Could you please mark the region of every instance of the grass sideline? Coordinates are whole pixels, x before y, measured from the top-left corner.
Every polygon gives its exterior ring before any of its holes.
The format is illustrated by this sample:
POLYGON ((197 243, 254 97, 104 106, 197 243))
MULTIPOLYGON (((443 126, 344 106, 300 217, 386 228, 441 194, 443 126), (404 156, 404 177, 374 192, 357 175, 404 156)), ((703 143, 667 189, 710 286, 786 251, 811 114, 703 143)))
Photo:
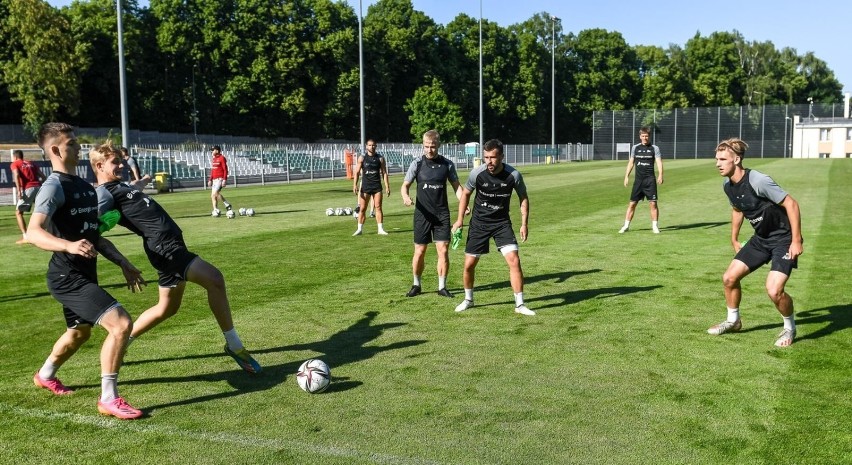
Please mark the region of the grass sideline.
MULTIPOLYGON (((238 331, 266 371, 258 377, 246 376, 222 351, 223 342, 199 286, 189 286, 181 312, 133 343, 121 373, 120 392, 149 416, 128 423, 98 416, 94 405, 99 391, 98 354, 104 331, 96 328, 92 339, 60 371, 61 379, 78 392, 62 399, 34 387, 30 379, 63 329, 62 314, 43 282, 49 253, 13 243, 19 237, 12 207, 0 207, 0 297, 0 325, 6 329, 0 345, 0 456, 9 463, 42 463, 44 458, 77 463, 288 463, 318 461, 329 464, 750 463, 844 464, 852 462, 850 367, 852 308, 848 288, 852 164, 847 160, 746 159, 746 166, 766 172, 801 203, 805 252, 787 288, 796 302, 799 339, 789 350, 771 346, 782 322, 764 292, 765 267, 744 281, 743 333, 713 338, 704 330, 725 317, 721 275, 733 255, 729 243, 730 210, 711 160, 665 160, 665 183, 660 189, 661 235, 651 234, 647 203, 640 204, 629 233, 619 235, 630 189, 622 186, 624 162, 597 162, 521 167, 531 196, 530 240, 521 246, 528 304, 537 317, 514 315, 506 267, 498 253, 486 255, 477 268, 476 308, 458 315, 452 310, 460 300, 462 250, 452 251, 449 287, 459 298, 448 300, 430 291, 410 300, 403 295, 411 285, 411 210, 400 205, 400 176, 391 176, 392 194, 385 202, 387 237, 376 235, 375 220, 367 219, 364 236, 352 237, 355 221, 323 215, 327 207, 355 206, 349 180, 229 189, 224 193, 235 206, 256 208, 254 218, 209 218, 209 194, 201 190, 155 196, 181 225, 191 249, 224 271, 238 331), (323 358, 331 367, 334 380, 327 393, 310 396, 297 388, 294 371, 304 359, 323 358)), ((135 316, 156 301, 156 283, 137 295, 124 290, 119 269, 102 259, 100 280, 135 316)), ((155 283, 156 279, 137 238, 119 226, 107 236, 155 283)), ((437 290, 434 248, 427 254, 424 291, 437 290)))

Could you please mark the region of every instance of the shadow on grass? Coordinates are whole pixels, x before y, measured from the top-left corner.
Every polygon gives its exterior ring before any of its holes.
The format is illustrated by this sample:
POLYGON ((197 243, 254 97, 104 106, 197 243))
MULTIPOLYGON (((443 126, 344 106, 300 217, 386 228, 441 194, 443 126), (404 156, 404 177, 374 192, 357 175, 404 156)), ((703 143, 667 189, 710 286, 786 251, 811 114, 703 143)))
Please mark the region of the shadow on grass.
POLYGON ((723 226, 731 224, 728 222, 704 222, 702 223, 697 223, 678 225, 674 225, 661 228, 660 227, 661 231, 672 230, 676 230, 697 229, 701 228, 706 229, 714 228, 723 226))
MULTIPOLYGON (((18 294, 9 295, 0 297, 0 303, 41 298, 51 296, 50 291, 36 293, 18 294)), ((127 283, 115 283, 113 284, 100 284, 100 287, 104 289, 127 289, 127 283)), ((54 301, 56 309, 61 309, 61 304, 55 301, 54 301)))
MULTIPOLYGON (((589 269, 591 270, 575 271, 569 271, 543 274, 532 276, 524 276, 524 286, 540 282, 553 280, 556 283, 562 283, 575 276, 601 272, 601 269, 589 269)), ((498 289, 511 288, 511 284, 510 281, 501 281, 503 282, 492 283, 474 287, 475 291, 495 290, 498 289)))
POLYGON ((547 296, 538 297, 531 299, 527 299, 527 302, 537 302, 550 301, 554 299, 560 299, 556 302, 540 306, 534 305, 533 310, 539 310, 565 306, 576 303, 595 298, 604 297, 615 297, 642 292, 649 292, 664 287, 661 285, 654 285, 652 286, 635 287, 631 286, 608 287, 593 289, 585 289, 547 296))
MULTIPOLYGON (((821 327, 815 331, 803 334, 800 328, 796 340, 818 339, 846 329, 852 328, 852 304, 825 307, 801 312, 796 312, 795 317, 797 328, 805 327, 809 325, 817 325, 821 327)), ((748 328, 741 331, 743 332, 756 331, 782 327, 781 320, 776 324, 766 324, 748 328)))
MULTIPOLYGON (((390 323, 374 325, 373 321, 379 312, 371 311, 350 326, 321 341, 262 349, 251 348, 253 355, 290 351, 310 350, 319 353, 312 358, 319 358, 327 362, 332 368, 332 376, 336 367, 368 359, 379 353, 423 344, 426 340, 410 340, 382 346, 373 345, 372 342, 380 337, 385 330, 405 325, 405 323, 390 323)), ((155 377, 122 382, 122 385, 189 382, 226 382, 233 387, 234 391, 207 395, 145 407, 147 413, 160 409, 231 397, 248 393, 267 390, 285 382, 288 376, 294 375, 303 360, 300 359, 277 365, 263 365, 263 372, 258 375, 250 375, 238 369, 217 373, 176 377, 155 377)), ((227 356, 223 353, 193 355, 182 357, 133 361, 125 362, 127 366, 140 364, 173 360, 189 360, 227 356)), ((333 377, 333 381, 325 393, 341 392, 360 386, 361 382, 351 381, 347 378, 333 377)))

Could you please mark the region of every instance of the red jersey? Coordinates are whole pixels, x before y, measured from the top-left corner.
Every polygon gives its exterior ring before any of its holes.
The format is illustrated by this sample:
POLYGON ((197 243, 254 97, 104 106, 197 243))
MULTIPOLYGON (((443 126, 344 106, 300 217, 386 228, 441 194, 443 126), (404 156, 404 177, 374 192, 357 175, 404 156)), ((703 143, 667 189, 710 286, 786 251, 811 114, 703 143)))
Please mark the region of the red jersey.
POLYGON ((226 180, 228 176, 228 168, 226 158, 220 153, 219 155, 213 156, 212 160, 211 169, 211 173, 210 180, 221 178, 226 180))
POLYGON ((38 187, 42 185, 40 180, 41 174, 38 166, 29 160, 15 159, 10 166, 12 172, 18 171, 21 187, 24 190, 28 189, 32 187, 38 187))

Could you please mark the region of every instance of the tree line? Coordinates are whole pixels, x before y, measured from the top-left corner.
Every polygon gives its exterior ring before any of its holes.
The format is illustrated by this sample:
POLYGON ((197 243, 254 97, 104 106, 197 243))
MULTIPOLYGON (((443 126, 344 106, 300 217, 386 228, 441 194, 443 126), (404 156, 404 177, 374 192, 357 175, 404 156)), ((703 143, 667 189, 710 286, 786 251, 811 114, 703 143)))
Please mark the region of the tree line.
MULTIPOLYGON (((139 7, 137 0, 123 0, 124 47, 130 121, 133 129, 299 138, 307 141, 360 138, 359 14, 342 0, 151 0, 148 7, 139 7)), ((552 100, 556 102, 556 142, 590 141, 593 110, 803 103, 810 96, 817 102, 832 103, 841 99, 841 85, 825 62, 810 52, 800 55, 794 48, 777 49, 772 42, 749 41, 736 30, 694 35, 684 46, 629 45, 619 32, 595 28, 567 33, 543 11, 522 22, 505 27, 483 18, 482 30, 483 117, 485 138, 498 137, 509 143, 541 143, 551 140, 552 100)), ((380 141, 416 140, 428 128, 439 128, 445 141, 479 141, 480 19, 461 14, 444 26, 414 8, 411 0, 378 0, 363 15, 364 106, 367 135, 380 141)), ((78 0, 58 10, 42 0, 0 0, 0 124, 23 124, 32 131, 46 121, 60 119, 82 126, 115 127, 121 123, 115 0, 78 0)))

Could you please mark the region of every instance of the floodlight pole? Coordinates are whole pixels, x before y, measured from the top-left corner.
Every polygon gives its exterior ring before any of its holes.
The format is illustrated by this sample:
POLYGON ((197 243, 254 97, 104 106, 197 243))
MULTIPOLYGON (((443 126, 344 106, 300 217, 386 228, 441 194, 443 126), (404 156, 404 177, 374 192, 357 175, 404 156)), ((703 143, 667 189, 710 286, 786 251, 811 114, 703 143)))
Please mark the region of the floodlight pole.
POLYGON ((129 134, 129 129, 127 101, 126 75, 125 70, 123 38, 122 7, 122 0, 116 0, 117 20, 117 34, 118 56, 119 67, 120 89, 120 102, 121 114, 122 136, 122 146, 130 147, 129 134))
POLYGON ((555 16, 551 16, 552 24, 552 89, 552 118, 551 145, 555 147, 556 115, 555 82, 555 44, 556 46, 555 37, 555 23, 561 19, 555 16))
POLYGON ((198 114, 197 110, 196 101, 196 86, 195 77, 197 65, 193 64, 192 73, 192 111, 193 129, 194 139, 196 143, 198 142, 197 131, 198 114))
POLYGON ((359 153, 363 153, 364 148, 366 143, 365 124, 364 90, 363 47, 363 38, 362 25, 363 19, 362 0, 359 0, 359 21, 358 25, 359 37, 359 76, 360 110, 360 148, 359 153))
POLYGON ((482 14, 482 0, 480 0, 479 36, 479 150, 482 151, 484 144, 484 130, 483 107, 483 46, 482 39, 483 41, 482 14))
MULTIPOLYGON (((787 151, 788 135, 787 137, 788 131, 787 132, 788 127, 788 121, 792 120, 789 116, 785 116, 784 129, 784 158, 787 158, 787 151)), ((791 134, 792 132, 792 127, 791 129, 791 134)))

